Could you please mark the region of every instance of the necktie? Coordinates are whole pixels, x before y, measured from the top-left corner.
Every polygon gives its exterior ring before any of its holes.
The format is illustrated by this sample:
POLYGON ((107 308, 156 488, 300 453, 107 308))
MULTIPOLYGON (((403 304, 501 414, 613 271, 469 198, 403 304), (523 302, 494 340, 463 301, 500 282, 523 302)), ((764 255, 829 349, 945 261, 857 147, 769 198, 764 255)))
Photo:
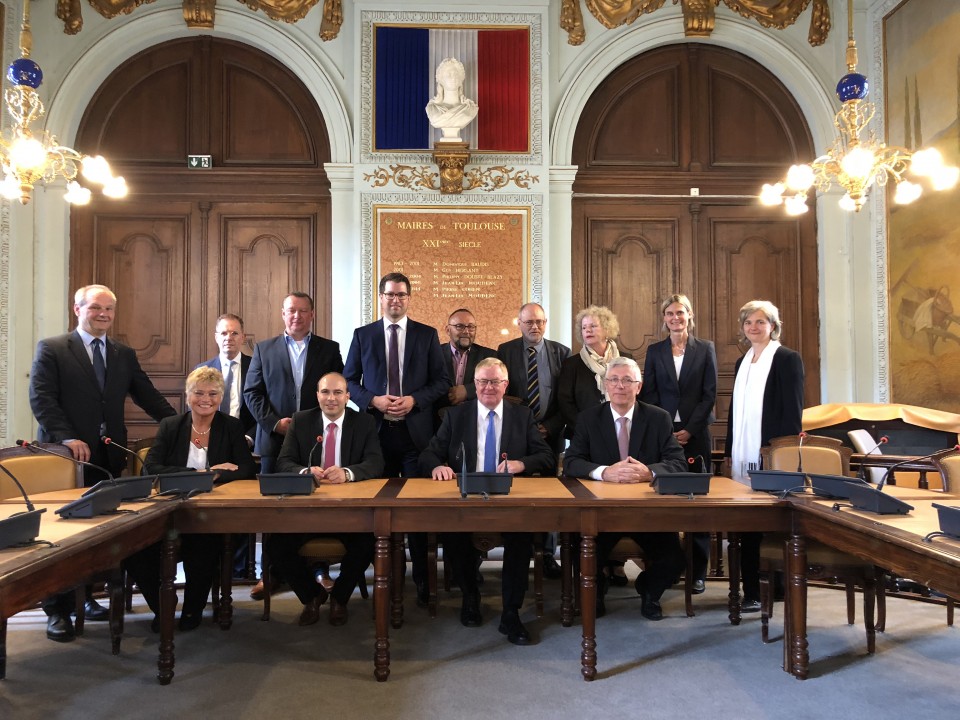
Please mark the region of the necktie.
POLYGON ((497 450, 495 420, 496 414, 491 410, 488 414, 488 418, 485 441, 484 456, 484 472, 496 472, 497 462, 497 450))
POLYGON ((337 426, 334 422, 327 425, 327 431, 324 440, 324 467, 325 469, 336 465, 336 442, 337 426))
POLYGON ((527 403, 536 418, 540 418, 540 399, 539 376, 536 356, 537 352, 535 347, 528 347, 527 370, 527 403))
POLYGON ((399 349, 399 342, 398 337, 399 325, 392 323, 389 327, 390 332, 389 345, 388 372, 388 395, 401 396, 401 391, 399 349))
POLYGON ((91 344, 92 348, 92 361, 94 372, 101 390, 103 390, 105 385, 106 373, 104 357, 101 350, 102 341, 98 338, 94 338, 91 344))
POLYGON ((458 349, 454 350, 454 359, 456 368, 454 385, 464 385, 464 380, 466 363, 467 353, 458 349))
POLYGON ((629 455, 629 437, 630 431, 628 418, 624 417, 620 417, 616 419, 619 426, 617 437, 621 461, 626 460, 629 455))
POLYGON ((234 379, 234 367, 237 361, 229 361, 227 376, 225 377, 223 398, 220 407, 220 411, 226 414, 230 414, 231 398, 234 379))

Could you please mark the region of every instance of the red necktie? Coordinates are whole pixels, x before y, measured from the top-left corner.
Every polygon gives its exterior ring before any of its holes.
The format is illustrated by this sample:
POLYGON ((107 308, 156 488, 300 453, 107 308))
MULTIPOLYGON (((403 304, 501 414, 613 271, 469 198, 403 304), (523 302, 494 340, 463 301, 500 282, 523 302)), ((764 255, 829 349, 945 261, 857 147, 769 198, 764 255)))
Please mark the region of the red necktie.
POLYGON ((324 441, 324 469, 336 466, 336 443, 337 425, 334 423, 329 423, 324 441))

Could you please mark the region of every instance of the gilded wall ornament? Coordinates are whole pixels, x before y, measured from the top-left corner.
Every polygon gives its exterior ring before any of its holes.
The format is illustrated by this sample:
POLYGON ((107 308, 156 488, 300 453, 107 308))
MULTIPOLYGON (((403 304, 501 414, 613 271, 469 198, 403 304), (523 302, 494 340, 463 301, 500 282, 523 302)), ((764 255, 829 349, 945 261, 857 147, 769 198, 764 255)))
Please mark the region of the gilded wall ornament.
MULTIPOLYGON (((363 179, 375 188, 387 187, 391 183, 401 188, 420 191, 426 190, 439 191, 449 194, 456 194, 457 190, 451 188, 444 192, 442 188, 445 181, 440 175, 444 172, 432 166, 417 166, 397 164, 391 164, 387 168, 378 167, 371 173, 364 174, 363 179)), ((531 174, 528 170, 503 166, 475 167, 463 172, 460 191, 479 190, 491 192, 505 188, 512 183, 522 189, 529 189, 531 185, 539 183, 539 177, 531 174)))

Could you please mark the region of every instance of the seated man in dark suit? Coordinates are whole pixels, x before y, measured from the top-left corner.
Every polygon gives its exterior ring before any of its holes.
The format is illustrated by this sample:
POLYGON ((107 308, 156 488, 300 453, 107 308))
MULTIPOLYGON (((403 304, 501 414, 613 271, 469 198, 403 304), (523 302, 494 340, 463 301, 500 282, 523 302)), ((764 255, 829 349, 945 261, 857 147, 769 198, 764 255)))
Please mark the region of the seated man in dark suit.
MULTIPOLYGON (((454 466, 459 469, 465 458, 466 471, 503 472, 526 475, 555 473, 555 456, 538 430, 534 416, 526 406, 503 402, 508 379, 506 366, 498 358, 486 358, 476 365, 475 376, 477 399, 449 408, 437 433, 420 456, 420 471, 436 480, 451 480, 455 478, 454 466)), ((530 635, 518 617, 527 585, 532 548, 532 533, 503 533, 502 611, 499 629, 514 644, 530 644, 530 635)), ((476 575, 476 554, 469 533, 450 533, 443 536, 444 550, 451 559, 455 576, 463 594, 460 622, 469 627, 479 626, 482 621, 476 575)))
MULTIPOLYGON (((366 413, 359 413, 345 406, 350 397, 345 379, 340 373, 328 373, 320 379, 316 392, 321 407, 295 413, 279 454, 277 463, 278 471, 310 473, 320 485, 360 481, 380 476, 384 465, 374 419, 366 413)), ((273 566, 278 569, 305 606, 298 621, 302 627, 318 622, 320 607, 328 597, 328 591, 315 580, 310 567, 298 553, 301 545, 318 534, 271 534, 266 541, 265 549, 273 566)), ((342 533, 335 536, 345 545, 346 552, 340 564, 340 572, 331 592, 330 624, 337 626, 347 623, 347 603, 374 557, 374 535, 367 533, 342 533)))
MULTIPOLYGON (((616 483, 651 482, 656 473, 681 472, 687 470, 683 450, 673 433, 672 419, 664 410, 636 400, 642 384, 641 371, 634 360, 622 357, 609 362, 604 380, 609 401, 581 412, 578 417, 574 436, 564 458, 564 475, 616 483)), ((641 615, 652 620, 663 619, 660 597, 682 572, 684 561, 678 535, 674 532, 602 533, 597 538, 597 567, 603 568, 611 551, 621 537, 629 536, 643 548, 646 568, 638 577, 635 586, 642 598, 641 615)), ((605 614, 603 595, 607 587, 601 572, 598 578, 597 616, 605 614)))

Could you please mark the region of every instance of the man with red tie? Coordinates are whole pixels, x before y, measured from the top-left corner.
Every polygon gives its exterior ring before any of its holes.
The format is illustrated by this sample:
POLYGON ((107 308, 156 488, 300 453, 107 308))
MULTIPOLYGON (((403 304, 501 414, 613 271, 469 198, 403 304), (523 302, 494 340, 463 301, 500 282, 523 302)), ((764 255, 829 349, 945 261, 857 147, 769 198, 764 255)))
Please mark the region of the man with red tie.
MULTIPOLYGON (((345 378, 340 373, 328 373, 321 378, 317 387, 318 408, 295 413, 278 456, 277 467, 280 472, 298 472, 312 475, 318 484, 335 484, 360 481, 381 476, 384 464, 373 416, 346 408, 350 396, 345 378)), ((319 618, 319 609, 329 596, 326 589, 314 579, 312 569, 299 554, 300 547, 317 534, 271 534, 266 541, 265 549, 274 568, 279 571, 304 605, 299 621, 300 626, 315 624, 319 618)), ((343 533, 335 535, 347 549, 340 565, 340 572, 330 593, 331 601, 329 621, 332 625, 344 625, 347 620, 347 603, 358 583, 363 581, 364 572, 373 560, 374 536, 368 533, 343 533)))

